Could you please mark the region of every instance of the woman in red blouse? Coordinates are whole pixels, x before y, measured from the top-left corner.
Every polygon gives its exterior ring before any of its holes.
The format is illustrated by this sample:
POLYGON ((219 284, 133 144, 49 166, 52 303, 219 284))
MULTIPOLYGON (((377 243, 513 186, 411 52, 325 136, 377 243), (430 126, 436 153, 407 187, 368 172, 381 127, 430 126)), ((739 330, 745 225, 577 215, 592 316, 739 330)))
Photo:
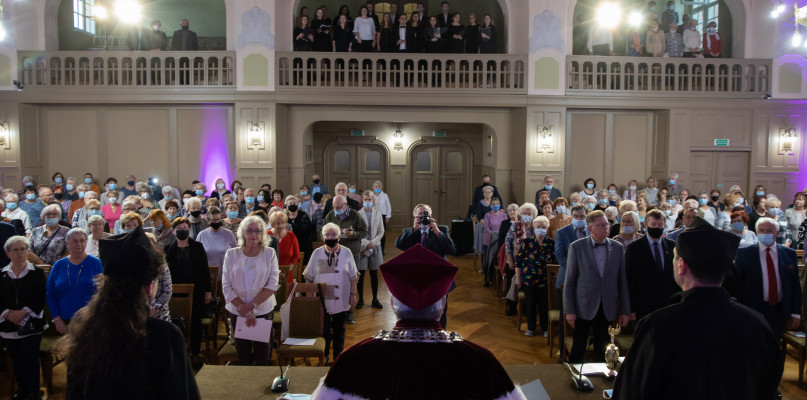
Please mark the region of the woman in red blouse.
POLYGON ((275 238, 278 242, 278 262, 279 266, 285 265, 289 265, 289 270, 288 283, 292 283, 294 275, 293 271, 297 264, 299 259, 299 244, 295 234, 288 229, 288 218, 286 214, 280 211, 272 213, 269 217, 269 223, 271 227, 269 234, 275 238))
POLYGON ((271 206, 274 207, 278 207, 282 209, 285 209, 284 198, 285 198, 284 193, 282 190, 276 189, 271 192, 272 197, 272 201, 271 206))

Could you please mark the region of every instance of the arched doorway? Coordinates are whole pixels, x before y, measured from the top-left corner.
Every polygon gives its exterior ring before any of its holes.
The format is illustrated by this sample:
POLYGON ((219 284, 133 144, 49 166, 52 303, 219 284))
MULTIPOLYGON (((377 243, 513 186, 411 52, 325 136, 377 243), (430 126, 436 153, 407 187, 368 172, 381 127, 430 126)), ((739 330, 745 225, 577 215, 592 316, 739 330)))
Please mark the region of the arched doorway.
POLYGON ((459 140, 453 139, 444 140, 433 139, 425 140, 411 148, 409 156, 409 165, 411 173, 411 205, 423 203, 430 205, 435 219, 442 225, 451 225, 451 219, 465 218, 472 188, 471 175, 467 172, 472 170, 473 162, 473 153, 469 145, 459 140))

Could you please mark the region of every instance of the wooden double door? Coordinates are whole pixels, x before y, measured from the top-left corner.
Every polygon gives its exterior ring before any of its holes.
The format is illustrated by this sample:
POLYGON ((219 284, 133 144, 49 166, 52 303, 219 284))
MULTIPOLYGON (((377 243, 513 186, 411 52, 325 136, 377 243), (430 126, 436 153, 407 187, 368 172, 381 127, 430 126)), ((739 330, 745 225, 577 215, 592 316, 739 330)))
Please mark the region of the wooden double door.
POLYGON ((421 203, 430 205, 434 215, 439 224, 450 226, 452 219, 465 217, 472 198, 471 178, 473 161, 471 151, 463 145, 441 144, 424 144, 414 148, 409 162, 411 173, 411 208, 421 203))
MULTIPOLYGON (((352 182, 356 184, 358 191, 371 190, 375 181, 380 180, 386 184, 386 168, 388 164, 386 151, 383 146, 375 144, 336 144, 329 147, 325 153, 325 182, 332 186, 341 181, 347 184, 352 182)), ((328 191, 333 191, 332 187, 328 191)))
POLYGON ((713 189, 718 189, 724 194, 733 184, 744 188, 748 187, 749 161, 750 152, 734 151, 692 151, 691 156, 691 183, 684 183, 690 189, 691 194, 696 194, 700 190, 709 191, 713 189))

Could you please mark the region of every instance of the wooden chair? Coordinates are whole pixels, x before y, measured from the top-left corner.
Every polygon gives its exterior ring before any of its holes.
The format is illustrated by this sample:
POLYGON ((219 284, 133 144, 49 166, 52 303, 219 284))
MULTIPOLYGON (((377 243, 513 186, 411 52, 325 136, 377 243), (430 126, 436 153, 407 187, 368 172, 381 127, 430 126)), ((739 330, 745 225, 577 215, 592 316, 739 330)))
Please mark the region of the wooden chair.
MULTIPOLYGON (((208 359, 212 359, 213 350, 218 348, 218 339, 219 311, 213 311, 210 317, 202 318, 201 321, 202 326, 205 333, 205 347, 208 359), (211 348, 211 338, 213 346, 211 348)), ((219 298, 219 266, 209 266, 211 285, 211 297, 215 299, 219 298)), ((222 303, 220 307, 224 307, 222 303)))
POLYGON ((522 321, 524 317, 525 295, 524 291, 519 289, 517 292, 518 299, 517 300, 517 318, 516 323, 519 333, 521 330, 522 321))
POLYGON ((194 289, 194 284, 172 284, 172 296, 169 302, 169 308, 172 316, 183 317, 185 324, 183 334, 187 343, 189 341, 194 289))
POLYGON ((303 262, 305 254, 305 252, 300 252, 298 261, 294 271, 295 277, 295 281, 299 283, 303 283, 303 275, 304 267, 303 262))
MULTIPOLYGON (((804 379, 805 361, 807 361, 807 346, 805 342, 805 337, 798 337, 788 331, 785 331, 782 338, 781 347, 781 351, 785 357, 788 355, 794 358, 798 363, 798 386, 801 387, 804 379)), ((804 325, 802 324, 799 329, 804 332, 804 325)))
POLYGON ((278 349, 280 345, 280 334, 283 322, 280 313, 280 308, 287 297, 288 283, 287 279, 282 279, 283 276, 288 276, 289 270, 289 265, 279 267, 281 271, 281 278, 279 280, 278 289, 275 293, 276 305, 274 309, 272 329, 272 340, 275 345, 271 348, 278 349))
MULTIPOLYGON (((44 320, 49 322, 49 327, 43 332, 40 347, 39 354, 43 381, 48 390, 48 394, 52 394, 54 390, 53 385, 53 367, 62 361, 62 360, 55 357, 52 350, 57 339, 61 336, 56 329, 54 324, 50 322, 53 319, 48 306, 45 302, 43 313, 44 320)), ((47 279, 52 266, 50 264, 37 264, 36 267, 42 268, 47 279)))
MULTIPOLYGON (((306 284, 297 284, 294 291, 294 295, 290 299, 291 303, 289 317, 289 336, 296 338, 315 339, 315 344, 310 346, 293 346, 281 344, 278 349, 278 358, 281 365, 293 362, 295 358, 304 358, 306 365, 310 365, 309 358, 318 358, 320 367, 325 365, 325 340, 323 336, 324 322, 324 312, 318 293, 317 284, 310 283, 306 284)), ((322 292, 326 293, 326 285, 322 284, 322 292)))
POLYGON ((548 327, 541 329, 548 329, 547 339, 549 347, 549 357, 553 357, 553 351, 554 339, 558 334, 561 311, 560 307, 561 303, 560 292, 556 289, 556 285, 559 268, 559 264, 549 264, 547 268, 548 302, 548 327))

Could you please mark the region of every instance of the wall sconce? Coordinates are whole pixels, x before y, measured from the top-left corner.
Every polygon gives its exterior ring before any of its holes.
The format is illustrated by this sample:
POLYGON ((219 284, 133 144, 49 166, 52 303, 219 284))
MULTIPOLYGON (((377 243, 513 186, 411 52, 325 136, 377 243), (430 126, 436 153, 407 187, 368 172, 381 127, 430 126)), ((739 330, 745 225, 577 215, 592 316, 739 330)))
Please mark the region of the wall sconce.
POLYGON ((778 155, 794 155, 798 136, 797 132, 795 128, 791 128, 787 129, 780 129, 779 138, 778 155))
POLYGON ((0 148, 6 149, 10 148, 10 138, 9 121, 0 122, 0 148))
POLYGON ((265 150, 264 129, 264 123, 260 121, 248 121, 248 133, 247 140, 248 138, 247 149, 265 150))
POLYGON ((543 152, 550 153, 554 152, 554 148, 553 133, 552 135, 553 128, 550 124, 546 126, 538 126, 537 148, 537 152, 543 152))
POLYGON ((395 133, 393 135, 394 141, 393 145, 394 145, 393 149, 396 151, 402 151, 403 149, 403 139, 404 135, 401 130, 400 128, 396 129, 395 133))

